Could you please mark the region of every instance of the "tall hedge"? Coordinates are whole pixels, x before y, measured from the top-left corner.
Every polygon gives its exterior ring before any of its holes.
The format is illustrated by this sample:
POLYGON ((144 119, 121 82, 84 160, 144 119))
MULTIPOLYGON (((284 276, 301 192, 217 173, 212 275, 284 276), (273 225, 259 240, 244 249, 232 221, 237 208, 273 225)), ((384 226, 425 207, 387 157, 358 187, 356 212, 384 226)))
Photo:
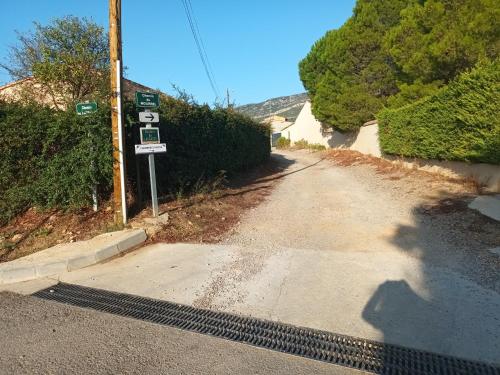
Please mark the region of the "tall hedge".
POLYGON ((383 110, 378 116, 380 141, 383 151, 389 154, 430 159, 452 160, 500 164, 500 65, 498 61, 481 64, 471 71, 460 75, 446 87, 429 97, 412 104, 393 110, 383 110))
MULTIPOLYGON (((206 105, 199 105, 164 96, 161 101, 161 107, 157 110, 160 114, 160 138, 167 146, 167 154, 156 154, 155 159, 159 194, 167 194, 180 189, 187 189, 198 181, 211 179, 222 170, 229 175, 258 165, 268 159, 270 152, 270 130, 268 126, 255 121, 230 109, 212 109, 206 105)), ((129 177, 136 183, 138 178, 142 180, 142 187, 148 184, 147 173, 137 173, 137 169, 141 172, 147 169, 147 156, 134 156, 132 149, 134 144, 139 143, 139 125, 136 120, 138 109, 130 103, 126 109, 128 121, 128 165, 130 169, 129 177)))
MULTIPOLYGON (((83 117, 77 116, 73 107, 66 112, 56 111, 40 106, 0 103, 0 225, 29 207, 35 206, 51 208, 77 208, 90 205, 92 188, 96 184, 102 199, 108 199, 112 183, 112 152, 110 114, 108 105, 101 105, 97 114, 83 117)), ((195 105, 171 98, 164 97, 160 109, 160 128, 161 140, 167 144, 168 153, 155 156, 159 194, 171 193, 180 188, 185 189, 200 181, 210 179, 222 170, 229 174, 260 164, 270 156, 269 128, 231 110, 195 105)), ((139 143, 138 110, 128 101, 125 106, 127 156, 126 161, 130 186, 148 186, 147 157, 134 155, 134 144, 139 143)), ((150 190, 144 187, 146 193, 150 190)))
POLYGON ((111 131, 108 112, 103 108, 93 116, 83 118, 76 115, 74 111, 62 112, 39 106, 24 106, 0 102, 0 225, 21 211, 32 206, 74 208, 84 206, 90 201, 93 184, 99 185, 101 194, 106 195, 111 185, 112 161, 111 131))

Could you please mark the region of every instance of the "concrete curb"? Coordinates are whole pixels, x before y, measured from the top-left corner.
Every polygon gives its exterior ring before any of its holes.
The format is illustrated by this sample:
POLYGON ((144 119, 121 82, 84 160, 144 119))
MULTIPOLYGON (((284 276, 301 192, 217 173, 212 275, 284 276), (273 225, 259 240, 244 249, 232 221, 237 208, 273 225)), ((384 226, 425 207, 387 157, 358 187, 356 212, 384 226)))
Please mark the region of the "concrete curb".
POLYGON ((495 195, 483 196, 479 196, 472 201, 468 207, 474 209, 478 211, 484 215, 489 217, 495 220, 500 221, 500 193, 495 195))
POLYGON ((83 241, 67 244, 61 244, 25 257, 9 262, 0 264, 0 285, 22 282, 47 277, 59 276, 65 272, 69 272, 95 264, 131 249, 143 243, 148 238, 143 228, 116 232, 106 233, 87 241, 83 241))

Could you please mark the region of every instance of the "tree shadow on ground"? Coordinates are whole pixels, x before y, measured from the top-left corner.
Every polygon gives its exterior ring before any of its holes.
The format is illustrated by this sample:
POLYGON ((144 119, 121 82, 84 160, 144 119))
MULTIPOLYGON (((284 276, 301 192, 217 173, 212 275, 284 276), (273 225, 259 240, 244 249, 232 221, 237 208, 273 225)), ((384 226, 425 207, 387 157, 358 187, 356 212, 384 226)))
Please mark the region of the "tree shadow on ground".
POLYGON ((415 207, 413 211, 413 225, 399 225, 391 240, 403 253, 420 260, 420 269, 407 272, 408 276, 401 280, 388 280, 378 286, 362 312, 362 318, 382 333, 384 342, 470 359, 494 363, 500 363, 500 274, 500 258, 488 250, 500 246, 500 223, 466 207, 469 199, 462 197, 454 199, 443 199, 431 205, 423 204, 415 207))
MULTIPOLYGON (((251 192, 270 188, 272 186, 262 184, 282 177, 287 174, 283 173, 296 161, 279 154, 271 154, 269 160, 259 166, 250 169, 244 172, 234 173, 225 183, 222 189, 222 193, 218 195, 220 198, 232 195, 241 195, 251 192)), ((149 184, 144 184, 140 195, 136 190, 135 194, 136 198, 131 206, 129 214, 133 217, 140 213, 143 209, 149 207, 150 201, 150 189, 149 184)), ((166 195, 159 195, 158 199, 161 204, 169 203, 178 199, 173 193, 166 195)), ((186 202, 181 208, 186 208, 193 205, 193 202, 186 202)), ((195 191, 190 195, 196 195, 195 191)))
POLYGON ((239 173, 232 177, 229 182, 228 186, 232 188, 241 188, 252 185, 256 183, 260 183, 270 181, 274 179, 281 178, 287 175, 286 170, 296 162, 296 161, 281 154, 271 153, 269 160, 262 165, 251 169, 251 170, 239 173))

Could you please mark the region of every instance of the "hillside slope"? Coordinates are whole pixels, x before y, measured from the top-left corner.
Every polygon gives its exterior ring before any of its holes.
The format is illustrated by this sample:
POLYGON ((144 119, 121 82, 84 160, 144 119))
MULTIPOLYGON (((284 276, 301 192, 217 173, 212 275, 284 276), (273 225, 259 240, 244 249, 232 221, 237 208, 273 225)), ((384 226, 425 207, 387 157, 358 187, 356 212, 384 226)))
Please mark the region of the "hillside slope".
POLYGON ((290 121, 295 121, 303 106, 308 99, 307 93, 293 95, 280 97, 269 99, 261 103, 249 104, 237 107, 236 110, 253 118, 258 121, 261 121, 270 116, 277 115, 285 117, 290 121))

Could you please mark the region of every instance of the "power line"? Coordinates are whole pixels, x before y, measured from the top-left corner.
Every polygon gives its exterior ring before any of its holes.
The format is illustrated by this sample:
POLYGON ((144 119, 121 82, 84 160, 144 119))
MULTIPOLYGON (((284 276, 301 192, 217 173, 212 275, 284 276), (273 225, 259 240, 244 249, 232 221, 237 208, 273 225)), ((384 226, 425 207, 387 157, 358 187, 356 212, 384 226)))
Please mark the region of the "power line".
POLYGON ((194 10, 192 6, 191 0, 187 0, 192 18, 194 22, 195 28, 200 40, 203 53, 204 53, 205 59, 207 63, 209 71, 211 75, 216 89, 218 94, 220 94, 219 88, 215 79, 215 76, 210 61, 206 52, 206 48, 204 42, 198 27, 198 24, 194 10))
POLYGON ((190 0, 183 0, 183 2, 186 13, 195 42, 203 65, 211 86, 217 98, 220 96, 218 88, 209 59, 208 58, 203 40, 201 36, 190 0))
POLYGON ((190 0, 181 0, 185 11, 192 34, 201 60, 206 74, 212 89, 217 99, 220 97, 217 85, 214 76, 202 38, 195 18, 192 6, 190 0))

